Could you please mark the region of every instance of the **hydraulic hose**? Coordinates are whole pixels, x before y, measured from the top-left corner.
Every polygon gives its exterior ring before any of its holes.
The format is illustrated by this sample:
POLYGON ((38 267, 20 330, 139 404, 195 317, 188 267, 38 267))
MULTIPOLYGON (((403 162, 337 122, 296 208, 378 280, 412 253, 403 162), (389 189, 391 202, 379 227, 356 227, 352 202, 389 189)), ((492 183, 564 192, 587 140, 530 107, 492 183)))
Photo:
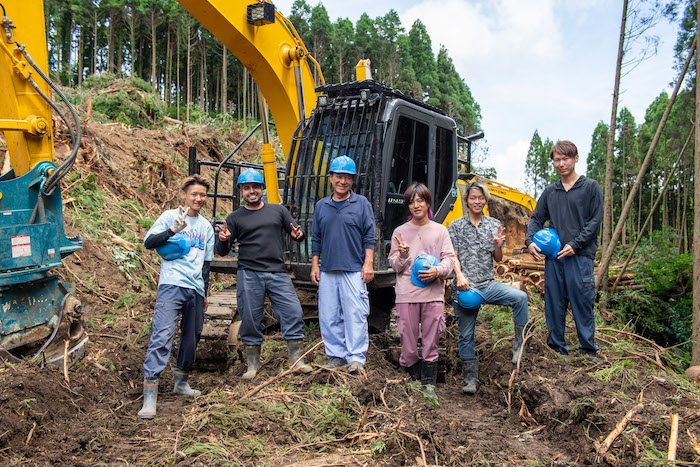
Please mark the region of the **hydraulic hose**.
POLYGON ((43 186, 43 190, 46 195, 50 194, 60 181, 69 171, 76 160, 81 141, 82 131, 77 113, 64 94, 42 70, 27 51, 26 46, 22 45, 17 42, 12 40, 11 23, 7 17, 5 7, 0 2, 0 7, 3 13, 3 23, 8 44, 14 44, 24 56, 27 61, 38 74, 56 93, 66 104, 72 116, 75 126, 75 131, 65 115, 56 105, 38 86, 30 75, 29 82, 37 92, 61 118, 65 123, 69 131, 73 148, 71 153, 66 160, 57 167, 47 178, 43 186))

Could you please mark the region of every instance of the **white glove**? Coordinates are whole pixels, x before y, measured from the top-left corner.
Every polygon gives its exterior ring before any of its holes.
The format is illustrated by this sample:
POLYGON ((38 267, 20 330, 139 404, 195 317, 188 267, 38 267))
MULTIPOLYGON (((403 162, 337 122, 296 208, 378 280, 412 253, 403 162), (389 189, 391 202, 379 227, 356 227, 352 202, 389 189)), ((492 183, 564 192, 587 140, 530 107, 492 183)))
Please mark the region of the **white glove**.
POLYGON ((186 207, 183 211, 183 207, 178 207, 178 214, 174 221, 173 225, 170 229, 174 232, 177 233, 183 230, 187 227, 186 218, 190 207, 186 207))

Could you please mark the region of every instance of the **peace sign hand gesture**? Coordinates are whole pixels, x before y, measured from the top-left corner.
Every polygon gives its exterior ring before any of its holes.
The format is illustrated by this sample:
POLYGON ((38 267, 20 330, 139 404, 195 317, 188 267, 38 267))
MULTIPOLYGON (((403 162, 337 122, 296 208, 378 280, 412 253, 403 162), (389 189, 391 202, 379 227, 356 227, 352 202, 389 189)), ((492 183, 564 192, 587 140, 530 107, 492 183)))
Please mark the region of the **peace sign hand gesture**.
POLYGON ((496 236, 494 237, 493 242, 496 249, 501 248, 504 244, 506 239, 505 230, 502 225, 499 225, 498 231, 496 236))
POLYGON ((394 236, 398 243, 398 249, 401 257, 407 257, 409 253, 410 249, 410 245, 406 243, 404 238, 403 233, 400 233, 400 238, 396 236, 394 236))
POLYGON ((223 242, 227 242, 231 237, 231 232, 228 230, 227 223, 228 222, 224 222, 221 226, 219 232, 219 240, 223 242))
POLYGON ((290 224, 291 230, 290 234, 293 238, 298 240, 299 239, 304 235, 300 225, 295 227, 292 222, 290 224))

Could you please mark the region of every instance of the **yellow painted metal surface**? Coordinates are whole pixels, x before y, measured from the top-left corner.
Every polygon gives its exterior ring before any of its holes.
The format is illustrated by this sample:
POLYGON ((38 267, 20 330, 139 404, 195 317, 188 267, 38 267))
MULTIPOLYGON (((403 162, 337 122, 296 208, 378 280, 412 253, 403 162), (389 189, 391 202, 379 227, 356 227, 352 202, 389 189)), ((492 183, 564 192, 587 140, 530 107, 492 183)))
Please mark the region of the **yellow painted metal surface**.
MULTIPOLYGON (((289 154, 293 132, 300 120, 298 99, 294 68, 298 66, 300 71, 303 90, 305 118, 309 116, 316 103, 316 96, 314 78, 308 61, 312 60, 300 39, 292 32, 293 27, 279 12, 275 12, 275 23, 256 26, 248 24, 246 7, 250 4, 258 3, 258 0, 177 0, 188 11, 228 48, 247 69, 257 84, 269 105, 285 156, 289 154)), ((266 184, 270 179, 266 175, 266 184)))
MULTIPOLYGON (((27 81, 26 76, 30 75, 45 94, 49 96, 49 87, 28 64, 15 45, 6 43, 3 29, 0 44, 0 117, 6 121, 5 128, 0 129, 5 135, 11 164, 17 176, 23 175, 41 161, 54 161, 53 140, 50 107, 27 81), (46 130, 43 134, 39 130, 46 130)), ((7 15, 15 27, 12 40, 26 46, 28 52, 44 73, 48 75, 47 44, 44 23, 44 15, 43 0, 34 0, 30 2, 17 0, 2 0, 7 15)))
POLYGON ((360 81, 368 79, 372 79, 371 75, 370 60, 368 59, 361 59, 356 66, 356 81, 360 81))

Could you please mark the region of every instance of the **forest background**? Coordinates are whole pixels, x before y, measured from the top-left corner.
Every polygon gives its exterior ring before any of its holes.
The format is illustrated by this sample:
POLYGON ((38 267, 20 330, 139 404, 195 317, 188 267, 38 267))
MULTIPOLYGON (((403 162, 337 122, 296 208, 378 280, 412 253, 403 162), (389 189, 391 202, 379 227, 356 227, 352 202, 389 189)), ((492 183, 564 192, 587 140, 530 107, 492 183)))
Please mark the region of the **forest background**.
MULTIPOLYGON (((129 77, 145 94, 146 105, 132 108, 120 93, 104 93, 93 102, 94 110, 130 125, 153 127, 166 117, 189 122, 201 122, 211 118, 237 120, 243 129, 259 121, 256 86, 245 69, 213 36, 173 0, 46 0, 45 8, 51 76, 65 87, 100 86, 105 76, 129 77)), ((691 130, 695 103, 695 66, 691 68, 673 109, 630 215, 626 220, 616 257, 621 258, 638 235, 664 182, 670 180, 638 250, 631 268, 641 288, 625 288, 611 295, 602 296, 607 318, 631 323, 635 330, 666 346, 678 345, 684 359, 689 358, 692 315, 692 275, 693 189, 692 140, 677 170, 672 174, 672 165, 691 130)), ((417 19, 407 31, 395 9, 372 19, 365 13, 354 23, 346 17, 332 21, 322 3, 312 6, 304 0, 294 0, 289 17, 312 55, 319 61, 326 83, 354 80, 354 66, 360 58, 371 58, 373 78, 442 109, 456 120, 461 134, 468 135, 481 130, 481 109, 444 46, 434 55, 431 39, 424 24, 417 19)), ((616 118, 614 141, 613 184, 607 196, 613 199, 610 221, 614 226, 670 96, 664 91, 648 107, 644 122, 638 124, 629 110, 623 107, 616 118)), ((645 16, 638 16, 626 32, 629 38, 653 38, 643 26, 663 17, 679 23, 680 31, 676 46, 678 68, 685 61, 695 30, 696 5, 693 1, 655 4, 645 16)), ((527 157, 526 173, 529 191, 537 197, 546 185, 556 179, 548 160, 548 149, 554 141, 534 130, 527 157)), ((604 184, 609 125, 602 120, 597 125, 593 122, 592 144, 587 161, 587 175, 604 184)), ((480 159, 475 170, 486 177, 498 177, 487 159, 480 159)), ((628 12, 640 7, 641 2, 630 6, 628 12)))

